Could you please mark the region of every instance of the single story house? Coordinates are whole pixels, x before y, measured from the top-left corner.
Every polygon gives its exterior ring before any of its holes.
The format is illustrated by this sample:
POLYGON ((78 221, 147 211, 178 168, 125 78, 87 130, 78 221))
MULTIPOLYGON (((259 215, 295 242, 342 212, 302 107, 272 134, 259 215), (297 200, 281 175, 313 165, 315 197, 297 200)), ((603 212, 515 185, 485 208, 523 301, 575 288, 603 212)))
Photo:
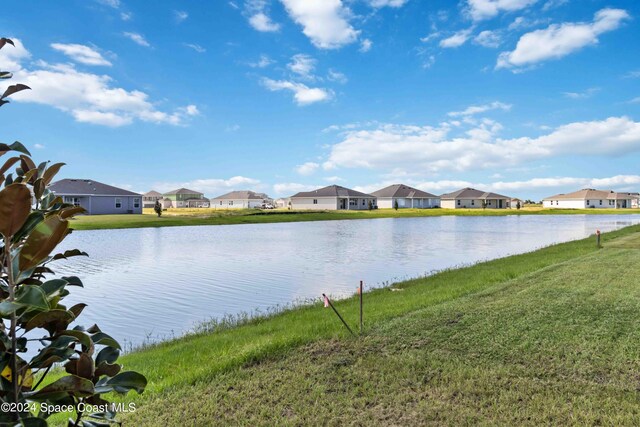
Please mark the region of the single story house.
POLYGON ((562 209, 608 208, 612 209, 625 208, 632 208, 638 205, 638 195, 634 193, 620 193, 608 190, 583 189, 567 194, 559 194, 543 199, 543 207, 547 208, 562 209))
POLYGON ((267 204, 271 204, 271 199, 266 194, 253 192, 253 191, 244 190, 242 191, 233 191, 211 199, 211 207, 218 209, 243 209, 261 208, 267 204))
POLYGON ((292 209, 325 210, 365 210, 376 207, 376 197, 372 195, 364 193, 337 185, 331 185, 316 190, 298 193, 290 197, 292 209))
POLYGON ((142 214, 142 196, 137 193, 105 184, 89 179, 62 179, 51 184, 48 188, 58 196, 62 197, 64 202, 78 206, 83 207, 88 215, 113 214, 142 214))
POLYGON ((456 209, 465 208, 470 209, 477 208, 502 209, 509 208, 510 206, 511 197, 504 196, 499 194, 479 190, 471 188, 466 188, 450 193, 444 194, 440 196, 442 208, 456 209))
POLYGON ((430 193, 402 184, 395 184, 376 191, 370 194, 376 197, 378 208, 395 208, 397 203, 397 208, 434 208, 440 206, 440 198, 430 193))
POLYGON ((209 200, 203 196, 205 194, 184 188, 180 188, 163 194, 163 208, 204 208, 209 207, 209 200))
POLYGON ((163 199, 163 195, 156 191, 152 190, 142 195, 143 204, 143 208, 153 208, 155 205, 156 201, 160 201, 163 199))
POLYGON ((277 208, 288 208, 290 205, 290 198, 279 198, 274 201, 274 206, 277 208))

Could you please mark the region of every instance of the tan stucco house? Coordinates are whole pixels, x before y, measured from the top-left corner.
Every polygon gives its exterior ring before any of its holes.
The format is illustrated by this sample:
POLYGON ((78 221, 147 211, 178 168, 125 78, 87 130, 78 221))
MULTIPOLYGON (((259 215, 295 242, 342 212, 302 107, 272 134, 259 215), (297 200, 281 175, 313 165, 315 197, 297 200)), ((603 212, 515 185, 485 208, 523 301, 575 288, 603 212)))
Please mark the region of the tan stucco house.
POLYGON ((511 197, 504 196, 496 193, 487 192, 471 188, 464 188, 454 192, 445 194, 440 196, 442 208, 457 209, 471 209, 478 208, 480 209, 484 207, 488 209, 505 209, 510 207, 511 197))
POLYGON ((434 208, 440 206, 440 197, 430 193, 402 184, 394 184, 371 193, 371 195, 376 197, 378 208, 395 208, 397 203, 397 208, 434 208))
POLYGON ((376 197, 372 195, 360 192, 344 187, 336 185, 332 185, 311 191, 301 192, 291 196, 290 200, 292 209, 309 210, 365 210, 376 207, 376 197))

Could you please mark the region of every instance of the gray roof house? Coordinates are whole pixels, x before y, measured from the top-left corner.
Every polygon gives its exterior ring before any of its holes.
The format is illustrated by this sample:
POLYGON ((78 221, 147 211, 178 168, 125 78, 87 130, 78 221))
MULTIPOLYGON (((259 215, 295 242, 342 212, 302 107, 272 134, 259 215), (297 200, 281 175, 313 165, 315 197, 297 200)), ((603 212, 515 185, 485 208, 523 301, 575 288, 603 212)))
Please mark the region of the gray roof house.
POLYGON ((582 189, 571 193, 556 195, 543 199, 543 207, 548 208, 583 209, 586 208, 611 208, 615 209, 622 208, 638 208, 638 193, 632 193, 616 192, 609 190, 582 189))
POLYGON ((311 191, 301 192, 291 196, 290 200, 292 209, 325 210, 367 210, 369 207, 376 208, 376 197, 372 195, 364 193, 344 187, 336 185, 332 185, 311 191))
POLYGON ((456 209, 463 208, 484 208, 483 203, 486 203, 486 208, 493 209, 502 209, 509 208, 510 206, 511 197, 505 196, 495 193, 483 191, 471 188, 464 188, 454 192, 441 195, 441 207, 444 208, 456 209))
POLYGON ((440 198, 433 194, 402 184, 395 184, 370 193, 377 198, 377 204, 378 208, 395 208, 397 203, 397 208, 432 208, 440 206, 440 198))
POLYGON ((142 195, 143 204, 143 208, 153 208, 155 205, 156 201, 160 200, 160 202, 163 198, 163 194, 156 191, 152 190, 142 195))
POLYGON ((245 190, 240 191, 233 191, 211 199, 211 207, 218 209, 242 209, 261 208, 264 204, 271 203, 271 199, 266 194, 245 190))
POLYGON ((180 188, 175 190, 167 192, 163 194, 164 199, 162 200, 163 208, 196 208, 209 207, 209 200, 205 198, 203 193, 197 191, 184 188, 180 188))
POLYGON ((83 207, 88 215, 111 214, 142 214, 142 196, 137 193, 98 182, 93 180, 85 179, 62 179, 51 184, 49 189, 58 196, 62 197, 65 203, 83 207))

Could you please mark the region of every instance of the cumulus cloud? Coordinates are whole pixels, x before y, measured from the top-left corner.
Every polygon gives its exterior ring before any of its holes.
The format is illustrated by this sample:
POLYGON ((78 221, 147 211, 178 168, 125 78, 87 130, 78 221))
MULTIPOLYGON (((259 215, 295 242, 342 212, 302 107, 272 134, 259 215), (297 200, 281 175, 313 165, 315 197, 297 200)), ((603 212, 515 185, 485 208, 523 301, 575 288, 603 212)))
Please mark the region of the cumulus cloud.
POLYGON ((409 1, 407 0, 369 0, 369 3, 372 7, 377 8, 388 7, 397 8, 401 7, 409 1))
POLYGON ((536 0, 467 0, 467 12, 474 21, 479 21, 492 18, 503 12, 512 12, 524 9, 532 5, 538 1, 536 0))
POLYGON ((244 187, 250 187, 255 190, 262 186, 260 180, 242 176, 236 176, 226 179, 215 179, 207 178, 181 182, 156 182, 151 187, 161 192, 170 191, 179 188, 186 188, 204 193, 208 196, 213 197, 223 194, 229 191, 247 189, 244 187))
POLYGON ((88 46, 80 44, 70 44, 54 43, 50 45, 53 49, 61 52, 75 61, 86 65, 105 66, 111 66, 112 64, 102 56, 100 52, 88 46))
POLYGON ((253 68, 265 68, 275 62, 268 55, 262 54, 256 62, 249 63, 248 65, 253 68))
POLYGON ((131 40, 137 44, 144 47, 149 47, 151 46, 149 42, 142 35, 138 33, 128 32, 124 32, 123 35, 131 40))
POLYGON ((246 0, 244 10, 244 15, 248 17, 249 24, 256 30, 262 32, 276 32, 280 30, 281 25, 273 21, 269 15, 268 5, 266 0, 246 0))
POLYGON ((475 43, 488 48, 496 48, 500 46, 501 42, 501 36, 497 31, 493 31, 485 30, 476 35, 474 39, 475 43))
POLYGON ((268 89, 272 91, 288 90, 294 94, 294 98, 297 104, 303 106, 331 99, 333 95, 331 91, 323 88, 311 88, 304 84, 291 81, 281 80, 273 80, 268 78, 264 78, 261 83, 268 89))
POLYGON ((498 59, 496 68, 519 68, 536 64, 540 62, 552 59, 559 59, 587 46, 597 44, 599 35, 616 29, 626 20, 630 18, 626 10, 605 8, 596 12, 593 22, 587 23, 573 23, 553 24, 546 28, 527 33, 522 35, 513 51, 501 53, 498 59))
POLYGON ((348 79, 345 74, 339 72, 332 69, 331 68, 328 72, 327 78, 328 80, 337 82, 342 84, 346 84, 348 81, 348 79))
POLYGON ((296 166, 295 170, 298 174, 303 175, 310 175, 317 171, 319 169, 320 165, 320 164, 313 162, 306 162, 306 163, 296 166))
POLYGON ((360 46, 359 51, 365 53, 371 50, 373 43, 370 39, 363 39, 361 42, 360 46))
POLYGON ((439 43, 440 47, 447 48, 455 48, 460 46, 464 44, 470 38, 472 29, 466 29, 457 32, 451 36, 443 39, 439 43))
POLYGON ((178 10, 174 11, 174 16, 177 23, 179 24, 185 21, 189 16, 189 14, 185 11, 176 11, 178 10))
POLYGON ((493 110, 498 110, 508 111, 511 109, 512 105, 497 101, 495 101, 488 104, 468 106, 465 110, 459 111, 450 112, 447 114, 451 117, 459 117, 470 116, 482 113, 493 110))
POLYGON ((313 80, 314 78, 313 74, 317 61, 309 55, 303 54, 296 54, 291 58, 291 62, 287 64, 287 68, 292 72, 303 78, 313 80))
POLYGON ((321 49, 336 49, 348 44, 355 42, 358 38, 360 32, 353 28, 349 21, 351 14, 350 10, 345 6, 341 0, 281 0, 289 15, 298 25, 302 26, 304 34, 309 38, 313 45, 321 49))
POLYGON ((513 166, 529 161, 565 155, 578 156, 614 156, 640 151, 640 124, 627 117, 611 117, 604 120, 571 123, 561 126, 542 136, 504 139, 498 136, 503 126, 489 119, 475 120, 473 125, 459 128, 446 122, 436 126, 417 126, 386 124, 373 129, 350 130, 344 133, 341 141, 331 147, 327 160, 323 164, 324 169, 347 168, 358 168, 392 170, 402 170, 409 161, 413 168, 421 168, 424 172, 455 171, 488 168, 507 165, 513 166))
MULTIPOLYGON (((29 86, 34 90, 20 92, 11 99, 17 102, 30 102, 52 106, 73 116, 77 121, 115 127, 126 125, 136 120, 154 123, 165 123, 175 125, 184 124, 186 117, 198 114, 197 106, 191 105, 179 108, 172 112, 159 111, 149 99, 148 94, 138 90, 128 90, 114 85, 113 79, 108 76, 79 71, 72 64, 50 64, 43 61, 37 61, 29 66, 23 64, 31 55, 19 39, 13 39, 16 45, 15 49, 0 49, 0 69, 12 70, 16 80, 29 86)), ((0 84, 0 90, 4 90, 10 83, 0 84)))

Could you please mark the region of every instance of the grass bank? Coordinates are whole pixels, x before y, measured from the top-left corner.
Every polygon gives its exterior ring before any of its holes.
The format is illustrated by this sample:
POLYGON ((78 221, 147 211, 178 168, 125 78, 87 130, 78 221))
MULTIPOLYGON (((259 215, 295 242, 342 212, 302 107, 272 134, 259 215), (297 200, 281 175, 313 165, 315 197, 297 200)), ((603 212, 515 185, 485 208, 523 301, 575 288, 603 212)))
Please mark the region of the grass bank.
MULTIPOLYGON (((593 238, 556 245, 527 254, 512 256, 394 285, 398 292, 380 288, 365 295, 366 335, 351 339, 330 310, 317 305, 305 307, 228 330, 184 338, 125 356, 122 360, 127 369, 139 370, 149 377, 149 387, 143 396, 130 395, 140 409, 124 418, 130 425, 320 425, 406 425, 430 422, 442 424, 636 424, 640 419, 637 391, 640 381, 640 294, 637 266, 640 262, 640 226, 634 226, 604 235, 604 249, 596 250, 593 238)), ((357 321, 357 302, 353 298, 337 302, 337 307, 352 326, 357 321)))
POLYGON ((583 214, 640 214, 640 209, 585 209, 581 210, 563 209, 545 209, 537 207, 519 209, 400 209, 396 211, 392 209, 380 209, 369 211, 299 211, 242 209, 234 210, 198 209, 173 209, 166 211, 160 219, 148 209, 141 215, 107 215, 81 216, 73 220, 72 227, 77 230, 132 228, 182 226, 269 223, 336 220, 444 216, 454 215, 459 216, 495 216, 518 215, 560 215, 583 214))

